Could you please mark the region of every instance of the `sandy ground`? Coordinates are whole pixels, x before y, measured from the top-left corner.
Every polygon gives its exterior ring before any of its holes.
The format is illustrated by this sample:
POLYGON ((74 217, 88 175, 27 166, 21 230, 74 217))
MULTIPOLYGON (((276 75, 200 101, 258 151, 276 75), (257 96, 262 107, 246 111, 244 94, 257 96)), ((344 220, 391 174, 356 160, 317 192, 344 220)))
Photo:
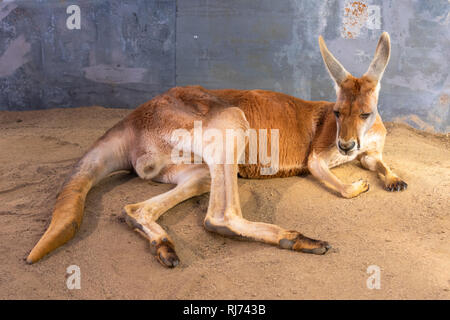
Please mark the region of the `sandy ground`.
POLYGON ((141 180, 133 174, 122 173, 109 177, 94 188, 88 195, 84 221, 76 238, 37 264, 28 266, 23 260, 49 224, 56 195, 74 163, 100 135, 130 111, 93 107, 86 108, 23 112, 0 112, 0 299, 7 299, 238 299, 307 299, 326 298, 379 299, 390 298, 411 299, 450 299, 450 139, 446 136, 419 132, 404 125, 387 124, 389 132, 384 155, 386 161, 409 185, 408 190, 399 194, 386 192, 374 173, 363 170, 356 161, 332 170, 336 175, 348 183, 363 177, 371 183, 370 191, 354 199, 343 199, 323 187, 310 176, 268 180, 239 180, 241 200, 244 215, 247 219, 269 222, 300 231, 309 236, 329 241, 336 249, 324 256, 302 254, 258 243, 229 239, 204 231, 202 224, 208 202, 208 194, 181 203, 161 217, 160 223, 174 239, 181 262, 180 266, 171 270, 162 267, 150 253, 147 241, 128 227, 120 217, 123 205, 140 201, 169 190, 171 186, 141 180), (66 286, 66 267, 77 264, 81 271, 81 290, 68 290, 66 286), (369 290, 366 285, 370 264, 381 267, 381 290, 369 290))

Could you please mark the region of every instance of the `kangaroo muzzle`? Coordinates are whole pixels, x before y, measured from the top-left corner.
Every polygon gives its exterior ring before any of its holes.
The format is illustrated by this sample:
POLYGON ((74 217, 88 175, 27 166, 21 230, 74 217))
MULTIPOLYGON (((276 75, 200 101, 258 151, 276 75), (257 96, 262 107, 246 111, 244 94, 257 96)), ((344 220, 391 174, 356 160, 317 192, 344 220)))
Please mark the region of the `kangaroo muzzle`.
POLYGON ((356 141, 352 139, 353 140, 351 140, 344 142, 340 140, 338 142, 338 148, 341 153, 346 155, 353 151, 354 150, 356 145, 356 141))

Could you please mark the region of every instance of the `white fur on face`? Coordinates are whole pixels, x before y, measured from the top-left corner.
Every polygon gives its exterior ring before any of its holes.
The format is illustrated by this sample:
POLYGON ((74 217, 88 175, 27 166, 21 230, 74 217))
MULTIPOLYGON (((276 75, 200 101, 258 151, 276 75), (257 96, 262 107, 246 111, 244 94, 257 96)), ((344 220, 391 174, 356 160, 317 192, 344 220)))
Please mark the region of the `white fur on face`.
MULTIPOLYGON (((369 141, 367 141, 367 136, 366 134, 370 129, 373 125, 376 119, 378 113, 377 109, 377 105, 375 105, 373 109, 373 113, 370 118, 365 121, 364 125, 363 125, 358 133, 359 140, 360 144, 360 149, 363 149, 368 143, 369 145, 369 141)), ((378 97, 380 89, 380 83, 378 82, 376 87, 373 93, 374 96, 375 94, 375 100, 377 104, 378 102, 378 97)))

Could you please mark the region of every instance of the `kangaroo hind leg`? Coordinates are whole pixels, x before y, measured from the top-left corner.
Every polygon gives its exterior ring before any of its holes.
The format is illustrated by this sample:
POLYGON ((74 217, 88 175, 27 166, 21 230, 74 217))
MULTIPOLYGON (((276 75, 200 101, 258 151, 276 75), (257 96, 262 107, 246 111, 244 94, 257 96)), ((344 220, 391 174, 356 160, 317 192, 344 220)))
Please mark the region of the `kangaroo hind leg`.
POLYGON ((212 167, 212 182, 210 200, 207 216, 204 221, 205 228, 209 231, 218 233, 225 236, 238 237, 261 242, 278 246, 284 249, 289 249, 306 253, 321 254, 325 254, 331 247, 327 242, 309 238, 296 231, 291 230, 287 230, 277 225, 266 223, 250 221, 242 217, 237 190, 237 168, 233 165, 216 165, 212 167))
POLYGON ((206 166, 202 165, 193 165, 189 166, 185 165, 174 165, 167 169, 163 170, 161 178, 167 182, 172 183, 177 183, 176 187, 167 192, 139 203, 126 205, 124 208, 124 213, 127 224, 136 231, 149 240, 151 252, 163 266, 170 267, 176 267, 179 263, 179 259, 175 251, 174 243, 165 230, 156 222, 159 217, 171 208, 184 201, 192 197, 200 195, 209 191, 210 182, 209 173, 206 166))
MULTIPOLYGON (((204 157, 209 167, 211 178, 211 190, 208 211, 204 221, 204 227, 209 231, 218 233, 225 236, 240 237, 279 246, 279 247, 304 252, 318 254, 325 254, 331 247, 327 242, 311 239, 304 236, 300 232, 286 230, 274 224, 250 221, 243 218, 240 205, 238 187, 237 176, 238 168, 237 159, 240 159, 246 147, 238 144, 234 149, 233 153, 237 156, 234 161, 226 162, 226 157, 225 150, 221 153, 222 157, 204 157)), ((231 108, 218 116, 219 121, 211 121, 210 126, 220 131, 225 135, 226 130, 245 130, 249 128, 249 124, 242 113, 235 109, 231 108)), ((216 140, 212 140, 209 144, 206 143, 205 148, 216 150, 218 152, 210 154, 218 154, 221 149, 219 144, 215 146, 216 140)))

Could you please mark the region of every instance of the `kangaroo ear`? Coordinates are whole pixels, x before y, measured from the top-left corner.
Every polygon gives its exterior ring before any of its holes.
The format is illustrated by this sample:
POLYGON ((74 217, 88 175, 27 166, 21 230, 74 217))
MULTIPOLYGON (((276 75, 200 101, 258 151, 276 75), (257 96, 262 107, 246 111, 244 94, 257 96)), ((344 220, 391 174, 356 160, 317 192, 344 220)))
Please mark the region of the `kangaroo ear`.
POLYGON ((388 32, 383 32, 379 39, 374 58, 373 59, 367 71, 364 75, 369 77, 372 79, 379 81, 382 77, 385 69, 389 61, 390 55, 390 38, 388 32))
POLYGON ((319 45, 322 57, 329 73, 333 80, 339 85, 350 75, 346 70, 340 63, 331 53, 328 49, 324 41, 322 36, 319 36, 319 45))

